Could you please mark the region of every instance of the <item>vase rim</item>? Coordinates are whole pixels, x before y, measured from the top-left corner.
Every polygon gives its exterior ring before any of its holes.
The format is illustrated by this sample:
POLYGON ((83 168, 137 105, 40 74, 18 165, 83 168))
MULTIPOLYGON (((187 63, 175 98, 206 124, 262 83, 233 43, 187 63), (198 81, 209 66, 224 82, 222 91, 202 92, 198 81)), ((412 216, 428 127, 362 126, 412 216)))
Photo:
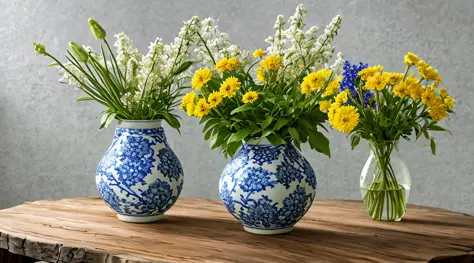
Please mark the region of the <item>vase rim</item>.
POLYGON ((122 122, 116 126, 119 128, 138 128, 136 129, 145 128, 160 128, 161 126, 162 120, 122 120, 122 122))
POLYGON ((258 145, 273 146, 277 146, 286 145, 292 142, 286 142, 288 143, 278 145, 274 145, 266 138, 256 138, 254 139, 250 139, 246 141, 244 140, 242 140, 242 143, 246 145, 258 145))

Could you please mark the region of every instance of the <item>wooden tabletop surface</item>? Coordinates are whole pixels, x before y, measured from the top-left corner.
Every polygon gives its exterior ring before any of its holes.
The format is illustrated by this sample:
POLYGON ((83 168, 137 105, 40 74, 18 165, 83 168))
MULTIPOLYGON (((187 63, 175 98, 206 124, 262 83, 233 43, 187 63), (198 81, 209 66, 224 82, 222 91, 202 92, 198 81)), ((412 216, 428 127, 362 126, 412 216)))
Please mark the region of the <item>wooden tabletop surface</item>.
POLYGON ((409 205, 407 214, 401 222, 392 223, 372 221, 360 201, 318 200, 290 234, 275 236, 260 236, 247 233, 225 209, 221 202, 201 199, 181 198, 166 214, 165 219, 151 224, 132 224, 119 221, 113 211, 99 198, 81 198, 55 201, 36 201, 0 211, 0 247, 10 252, 50 262, 243 262, 430 262, 474 262, 474 217, 441 209, 409 205))

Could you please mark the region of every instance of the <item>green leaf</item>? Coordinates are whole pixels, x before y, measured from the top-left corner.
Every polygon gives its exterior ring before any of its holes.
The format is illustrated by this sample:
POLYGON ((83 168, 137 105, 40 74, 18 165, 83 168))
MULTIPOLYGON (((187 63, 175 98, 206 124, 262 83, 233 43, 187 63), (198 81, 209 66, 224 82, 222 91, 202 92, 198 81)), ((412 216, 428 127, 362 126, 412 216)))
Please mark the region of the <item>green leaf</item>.
POLYGON ((236 142, 233 143, 229 144, 228 143, 226 150, 228 154, 232 157, 234 156, 236 152, 240 147, 242 144, 242 142, 240 141, 236 142))
POLYGON ((229 137, 228 141, 229 145, 231 143, 240 141, 244 139, 250 134, 251 130, 248 128, 244 128, 246 129, 242 129, 233 134, 229 137))
POLYGON ((289 127, 288 130, 290 134, 291 135, 295 145, 298 149, 300 149, 301 143, 298 131, 293 127, 289 127))
POLYGON ((317 131, 312 131, 309 135, 308 133, 310 146, 317 151, 326 155, 331 158, 330 150, 329 141, 321 132, 317 131))
POLYGON ((273 117, 269 116, 268 116, 264 122, 262 124, 262 129, 266 129, 272 122, 273 121, 273 117))
POLYGON ((193 61, 187 61, 183 63, 170 75, 174 76, 178 75, 188 69, 193 63, 193 61))
POLYGON ((354 150, 356 146, 360 143, 360 136, 355 134, 354 133, 351 137, 351 149, 354 150))
POLYGON ((436 144, 434 139, 432 139, 434 138, 430 139, 430 147, 433 155, 436 155, 436 144))
POLYGON ((423 130, 423 133, 426 139, 429 140, 431 139, 431 137, 428 132, 427 130, 423 130))
POLYGON ((428 130, 437 131, 446 131, 450 133, 452 135, 451 131, 448 130, 444 128, 439 126, 432 123, 432 125, 431 123, 428 127, 428 130))
POLYGON ((273 133, 273 131, 271 130, 268 130, 264 131, 260 137, 260 138, 264 138, 273 133))
POLYGON ((164 114, 164 118, 167 123, 173 128, 177 129, 179 132, 180 125, 179 121, 174 115, 168 114, 164 114))
POLYGON ((276 123, 273 129, 275 131, 277 131, 289 123, 289 120, 283 118, 279 118, 276 123))
POLYGON ((93 98, 89 97, 80 97, 82 98, 78 98, 76 101, 80 102, 81 101, 88 101, 95 100, 93 98))
POLYGON ((211 146, 211 150, 216 148, 222 145, 225 141, 226 137, 228 134, 224 132, 221 132, 212 138, 210 146, 211 146))
POLYGON ((205 133, 204 138, 206 141, 209 140, 213 132, 213 129, 210 129, 205 133))
POLYGON ((275 146, 279 145, 286 144, 286 141, 279 136, 280 135, 273 133, 275 134, 272 134, 268 136, 267 137, 267 138, 272 145, 277 145, 275 146))
POLYGON ((205 122, 211 118, 208 116, 204 116, 204 118, 203 116, 199 122, 199 124, 201 124, 205 122))
POLYGON ((210 128, 220 123, 222 120, 218 118, 214 119, 211 119, 207 121, 202 131, 203 133, 210 128))
POLYGON ((247 111, 253 109, 253 108, 252 104, 245 104, 231 111, 231 115, 233 115, 239 112, 247 111))

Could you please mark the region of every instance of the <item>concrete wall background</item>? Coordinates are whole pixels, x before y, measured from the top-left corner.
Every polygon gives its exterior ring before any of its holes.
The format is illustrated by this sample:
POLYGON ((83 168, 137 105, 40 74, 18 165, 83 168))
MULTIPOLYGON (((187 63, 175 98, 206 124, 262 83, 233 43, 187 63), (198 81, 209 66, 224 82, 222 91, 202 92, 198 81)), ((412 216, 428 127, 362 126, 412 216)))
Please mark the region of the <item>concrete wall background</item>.
MULTIPOLYGON (((62 55, 69 40, 98 47, 87 27, 87 18, 94 17, 111 33, 126 32, 135 42, 140 51, 145 52, 150 41, 159 36, 168 42, 191 15, 219 18, 221 30, 229 32, 231 40, 247 49, 266 47, 264 39, 273 33, 274 20, 279 13, 289 18, 299 1, 187 1, 181 0, 159 1, 96 1, 92 0, 72 1, 47 0, 29 1, 1 0, 0 5, 0 166, 0 209, 30 200, 88 196, 97 196, 94 177, 96 165, 112 140, 113 128, 98 131, 99 120, 95 118, 102 108, 92 102, 76 103, 75 99, 82 95, 69 86, 57 83, 57 70, 45 67, 50 61, 33 53, 32 42, 44 43, 53 54, 62 55)), ((474 1, 468 0, 450 1, 440 0, 420 1, 319 0, 315 1, 301 1, 309 11, 307 22, 323 28, 337 13, 343 15, 343 24, 336 42, 337 51, 343 51, 346 59, 356 62, 362 61, 372 64, 383 64, 387 70, 403 70, 403 55, 408 51, 412 51, 438 68, 446 86, 457 101, 456 114, 442 124, 453 131, 453 137, 446 133, 434 134, 438 143, 438 155, 432 156, 426 142, 402 143, 401 154, 412 173, 413 186, 410 198, 411 203, 445 208, 474 215, 473 138, 474 125, 470 100, 474 99, 473 74, 474 29, 473 24, 474 1)), ((182 136, 167 128, 170 144, 180 158, 185 170, 185 182, 183 195, 218 199, 218 178, 227 161, 216 151, 210 151, 196 120, 183 115, 182 136)), ((344 135, 335 131, 330 134, 333 158, 329 159, 319 154, 305 150, 305 155, 317 170, 318 184, 317 198, 360 199, 358 186, 360 170, 369 153, 365 144, 352 152, 344 135)))

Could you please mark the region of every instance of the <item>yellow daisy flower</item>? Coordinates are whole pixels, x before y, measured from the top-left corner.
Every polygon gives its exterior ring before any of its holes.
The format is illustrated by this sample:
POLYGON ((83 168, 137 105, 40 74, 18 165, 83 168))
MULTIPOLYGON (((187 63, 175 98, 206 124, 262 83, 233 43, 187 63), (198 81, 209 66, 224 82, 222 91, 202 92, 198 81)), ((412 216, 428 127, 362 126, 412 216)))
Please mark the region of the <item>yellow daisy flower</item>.
POLYGON ((199 91, 202 87, 205 84, 211 79, 212 75, 212 71, 208 68, 203 68, 205 69, 200 69, 196 71, 192 79, 192 88, 199 91))
POLYGON ((260 64, 264 69, 271 70, 276 70, 280 69, 281 65, 281 60, 280 56, 276 55, 270 55, 264 60, 260 62, 260 64))
POLYGON ((240 89, 240 83, 237 78, 233 77, 228 77, 221 86, 220 89, 221 94, 225 97, 229 97, 228 98, 235 96, 236 92, 236 91, 240 89))
POLYGON ((448 116, 448 113, 446 109, 446 105, 442 104, 438 104, 433 107, 430 107, 429 111, 428 109, 428 112, 433 120, 438 121, 439 121, 448 116))
POLYGON ((186 106, 186 111, 188 115, 189 116, 193 116, 194 114, 194 113, 196 106, 193 101, 192 103, 188 103, 186 106))
POLYGON ((320 111, 327 111, 331 106, 331 101, 329 100, 325 100, 327 101, 321 101, 320 104, 320 111))
POLYGON ((445 98, 444 99, 444 103, 449 110, 452 110, 454 106, 455 102, 455 100, 451 97, 449 95, 445 98))
POLYGON ((438 74, 438 71, 431 66, 429 65, 425 62, 421 60, 417 63, 418 69, 418 71, 423 78, 429 80, 439 80, 440 83, 441 79, 438 74))
POLYGON ((343 78, 344 77, 340 76, 339 77, 332 81, 328 84, 325 91, 322 95, 324 97, 332 95, 337 93, 338 90, 340 86, 340 82, 341 82, 343 78))
POLYGON ((333 118, 333 127, 338 130, 342 132, 350 133, 358 124, 359 120, 359 114, 354 106, 342 106, 335 111, 333 118))
POLYGON ((194 112, 194 116, 201 118, 205 116, 209 113, 210 107, 210 106, 206 101, 204 98, 200 98, 195 108, 194 112))
POLYGON ((214 92, 210 94, 207 100, 210 106, 210 108, 213 108, 222 102, 223 98, 223 96, 221 92, 214 91, 214 92))
POLYGON ((220 72, 223 72, 227 70, 228 59, 226 58, 224 58, 220 60, 216 65, 216 70, 220 72))
POLYGON ((364 85, 364 89, 368 90, 372 90, 375 89, 379 91, 384 89, 384 88, 387 84, 389 79, 388 79, 386 75, 379 73, 381 72, 376 72, 373 76, 368 78, 365 87, 364 85))
POLYGON ((410 52, 408 52, 404 57, 404 62, 409 66, 416 65, 420 60, 417 55, 414 54, 410 52))
POLYGON ((436 96, 433 91, 427 88, 427 89, 424 90, 422 94, 422 102, 423 104, 431 107, 436 105, 435 104, 437 103, 436 98, 436 96))
POLYGON ((255 57, 259 57, 260 58, 264 56, 265 55, 265 51, 261 49, 257 49, 253 52, 253 56, 255 57))
POLYGON ((250 92, 245 93, 243 97, 242 96, 242 100, 245 104, 254 102, 258 99, 258 95, 257 92, 253 91, 248 91, 250 92))
POLYGON ((439 93, 444 97, 448 96, 448 92, 447 92, 446 88, 442 87, 441 89, 440 87, 439 93))
POLYGON ((311 91, 312 91, 311 87, 309 83, 309 81, 304 80, 301 85, 301 92, 302 94, 306 94, 307 96, 311 95, 311 91))
POLYGON ((236 68, 240 66, 241 63, 239 61, 236 57, 232 57, 228 59, 227 62, 226 66, 226 70, 231 71, 235 70, 236 68))
POLYGON ((183 96, 181 105, 180 106, 181 109, 186 109, 186 108, 189 103, 193 103, 193 105, 196 97, 197 97, 197 93, 193 92, 189 92, 191 93, 188 93, 184 96, 183 96))
POLYGON ((382 74, 386 76, 388 80, 388 84, 392 86, 396 85, 398 83, 403 80, 404 75, 403 73, 391 72, 385 72, 382 74))
POLYGON ((359 71, 358 75, 360 76, 362 80, 366 80, 370 77, 371 77, 376 74, 374 73, 381 72, 383 68, 384 67, 380 65, 376 65, 378 66, 375 66, 363 69, 364 70, 359 71))
POLYGON ((257 77, 258 81, 263 82, 261 83, 265 82, 265 72, 263 68, 262 67, 258 67, 257 70, 257 77))
POLYGON ((340 106, 346 103, 348 99, 348 94, 349 90, 347 89, 343 91, 336 95, 335 100, 336 105, 340 106))

